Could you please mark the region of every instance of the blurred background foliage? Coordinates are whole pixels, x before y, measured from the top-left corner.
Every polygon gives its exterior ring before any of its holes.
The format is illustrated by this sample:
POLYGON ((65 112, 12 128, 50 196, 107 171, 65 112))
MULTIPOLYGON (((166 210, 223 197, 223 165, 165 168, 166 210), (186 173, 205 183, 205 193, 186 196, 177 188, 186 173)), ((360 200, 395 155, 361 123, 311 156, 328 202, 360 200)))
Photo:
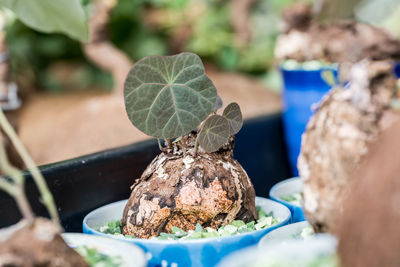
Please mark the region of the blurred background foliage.
MULTIPOLYGON (((248 22, 249 38, 244 42, 238 39, 238 35, 235 29, 235 20, 244 19, 233 16, 231 11, 233 0, 119 0, 111 15, 108 31, 111 41, 134 61, 149 55, 163 55, 177 53, 181 51, 189 51, 197 53, 205 60, 223 70, 244 72, 249 74, 256 75, 268 83, 270 88, 279 88, 279 76, 273 67, 274 61, 274 44, 278 34, 279 20, 282 9, 296 0, 261 0, 253 1, 246 18, 248 22)), ((86 60, 80 43, 60 34, 43 34, 29 28, 17 20, 12 20, 8 25, 6 39, 10 55, 13 77, 19 84, 22 91, 29 90, 33 87, 46 91, 57 92, 72 90, 82 90, 88 87, 110 90, 114 84, 111 77, 86 60)), ((359 20, 384 26, 400 36, 400 6, 397 0, 364 0, 355 13, 359 20)), ((84 4, 90 12, 90 0, 82 0, 84 4)))
MULTIPOLYGON (((273 64, 273 53, 274 45, 278 32, 278 24, 281 11, 287 5, 295 0, 262 0, 256 1, 249 12, 250 38, 246 44, 241 44, 236 40, 232 17, 230 13, 230 0, 119 0, 111 15, 108 32, 110 39, 115 45, 128 54, 133 61, 149 55, 163 55, 175 53, 182 51, 191 51, 199 54, 202 58, 224 70, 232 70, 255 74, 264 74, 273 64)), ((28 90, 33 86, 47 91, 58 92, 69 90, 81 90, 88 87, 94 87, 109 90, 113 84, 111 76, 105 73, 86 60, 82 51, 82 45, 78 42, 60 34, 43 34, 29 28, 17 20, 13 20, 8 26, 6 39, 10 55, 13 78, 19 83, 21 90, 28 90)), ((85 0, 85 4, 90 6, 90 2, 85 0)))

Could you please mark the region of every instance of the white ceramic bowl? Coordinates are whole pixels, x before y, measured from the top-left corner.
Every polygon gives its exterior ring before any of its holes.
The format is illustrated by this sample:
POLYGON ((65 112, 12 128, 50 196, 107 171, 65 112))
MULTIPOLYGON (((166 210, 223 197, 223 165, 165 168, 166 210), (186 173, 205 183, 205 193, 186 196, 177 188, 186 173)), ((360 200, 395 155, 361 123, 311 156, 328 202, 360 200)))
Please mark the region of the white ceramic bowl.
POLYGON ((142 249, 135 245, 99 236, 77 233, 63 233, 62 236, 63 238, 70 247, 74 248, 83 246, 87 246, 89 248, 94 248, 104 255, 115 257, 114 256, 120 257, 122 263, 119 267, 142 267, 146 266, 146 262, 145 255, 142 249))
POLYGON ((339 267, 336 260, 336 252, 337 240, 333 236, 325 234, 317 234, 314 238, 306 240, 293 240, 283 243, 277 244, 267 250, 262 250, 258 247, 253 247, 238 251, 225 258, 217 267, 298 267, 321 266, 339 267), (319 265, 314 262, 323 256, 332 257, 329 265, 319 265), (312 261, 314 265, 309 265, 312 261))
POLYGON ((271 247, 275 246, 280 243, 289 241, 295 239, 300 239, 299 235, 301 234, 302 230, 311 225, 306 221, 301 221, 303 222, 299 222, 291 224, 286 225, 279 228, 275 229, 267 234, 262 238, 258 244, 259 248, 265 250, 269 249, 271 247))
POLYGON ((280 203, 284 205, 289 208, 292 214, 292 223, 306 220, 303 209, 301 205, 297 205, 284 200, 282 197, 290 195, 294 193, 297 193, 302 191, 303 182, 301 178, 297 177, 284 180, 274 185, 270 190, 269 194, 271 199, 280 203))

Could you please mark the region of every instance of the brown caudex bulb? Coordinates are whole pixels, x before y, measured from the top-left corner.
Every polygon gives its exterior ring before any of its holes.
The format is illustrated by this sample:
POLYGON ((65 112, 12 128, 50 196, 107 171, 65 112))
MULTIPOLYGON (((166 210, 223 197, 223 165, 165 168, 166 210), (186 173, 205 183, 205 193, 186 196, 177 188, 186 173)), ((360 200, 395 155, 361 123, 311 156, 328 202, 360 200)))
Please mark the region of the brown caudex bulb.
POLYGON ((383 128, 387 127, 394 115, 390 105, 396 97, 396 83, 392 73, 392 64, 380 61, 362 61, 351 68, 350 75, 350 82, 346 89, 340 86, 332 89, 322 101, 315 115, 311 118, 303 135, 301 151, 298 162, 300 176, 304 179, 303 194, 303 204, 307 219, 313 225, 315 230, 319 232, 333 231, 342 213, 343 207, 343 199, 348 193, 351 178, 350 174, 359 166, 360 161, 367 152, 369 144, 374 143, 383 128))
POLYGON ((346 203, 337 234, 339 240, 338 251, 341 261, 342 267, 379 267, 383 266, 388 267, 395 267, 399 266, 400 260, 400 230, 399 226, 400 214, 400 121, 398 120, 393 126, 383 132, 359 169, 352 178, 354 182, 350 186, 350 193, 346 199, 346 203))
POLYGON ((283 22, 282 32, 277 39, 277 43, 275 50, 275 57, 280 61, 291 59, 300 62, 315 60, 332 63, 357 62, 365 58, 370 58, 376 60, 400 60, 400 42, 384 30, 370 25, 350 20, 336 20, 328 22, 322 22, 313 18, 312 10, 311 6, 305 3, 297 3, 285 9, 282 14, 283 22))
POLYGON ((141 238, 148 238, 159 235, 160 232, 171 232, 171 227, 178 227, 186 231, 195 229, 196 224, 200 223, 203 227, 216 227, 230 223, 235 219, 240 219, 247 222, 257 218, 255 206, 255 191, 248 176, 242 167, 233 157, 233 149, 234 137, 230 138, 229 142, 222 147, 217 152, 207 153, 200 146, 196 156, 194 156, 196 132, 193 132, 181 140, 184 148, 180 148, 175 144, 171 148, 157 156, 146 169, 141 177, 132 187, 132 192, 124 211, 122 222, 122 233, 141 238))
POLYGON ((74 249, 69 247, 61 236, 61 228, 56 224, 46 219, 40 218, 36 218, 32 222, 22 221, 16 225, 9 229, 2 229, 0 232, 0 266, 13 266, 17 267, 21 266, 34 266, 53 267, 57 266, 70 267, 86 267, 90 266, 86 262, 83 257, 78 254, 74 249))

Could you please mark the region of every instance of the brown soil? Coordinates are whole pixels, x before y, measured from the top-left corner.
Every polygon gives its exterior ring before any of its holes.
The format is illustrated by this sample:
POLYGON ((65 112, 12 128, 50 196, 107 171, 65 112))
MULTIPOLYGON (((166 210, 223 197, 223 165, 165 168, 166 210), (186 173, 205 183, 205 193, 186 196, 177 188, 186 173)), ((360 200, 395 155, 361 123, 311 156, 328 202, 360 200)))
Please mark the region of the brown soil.
MULTIPOLYGON (((19 135, 34 159, 40 165, 55 162, 107 149, 125 145, 150 138, 132 126, 126 114, 122 94, 104 94, 91 92, 63 95, 37 94, 24 102, 18 118, 19 135)), ((279 95, 270 91, 257 81, 241 74, 220 72, 211 67, 207 67, 207 73, 216 86, 225 106, 231 102, 237 102, 241 107, 245 118, 256 117, 254 116, 280 111, 281 104, 279 95)))
POLYGON ((241 219, 247 222, 257 218, 255 206, 255 192, 250 180, 246 173, 238 162, 232 158, 233 154, 233 136, 230 143, 214 153, 206 153, 200 147, 198 155, 194 157, 194 148, 195 132, 183 138, 183 149, 176 146, 157 156, 144 172, 140 179, 132 187, 132 192, 124 212, 122 221, 123 229, 123 234, 128 234, 141 238, 149 238, 157 235, 161 232, 171 232, 171 227, 176 226, 186 231, 195 229, 196 224, 200 223, 203 227, 210 227, 214 228, 231 223, 235 219, 241 219))
POLYGON ((354 183, 350 186, 351 193, 346 200, 344 211, 340 226, 337 233, 340 240, 338 250, 343 267, 379 267, 383 266, 388 267, 394 267, 399 266, 400 260, 400 230, 399 226, 400 214, 400 121, 397 121, 395 125, 384 132, 379 140, 371 150, 368 158, 362 165, 360 169, 353 177, 354 183))
POLYGON ((327 23, 322 23, 312 20, 311 8, 306 3, 299 3, 290 7, 283 12, 283 17, 285 26, 284 31, 279 37, 277 42, 275 54, 278 60, 293 59, 302 62, 312 60, 319 60, 332 63, 353 62, 357 62, 365 58, 370 58, 376 60, 391 59, 396 60, 400 60, 400 42, 394 37, 390 35, 382 29, 353 21, 339 21, 327 23))
POLYGON ((61 229, 50 221, 38 218, 34 220, 31 224, 26 223, 22 223, 16 231, 8 238, 0 243, 0 266, 27 267, 41 266, 44 267, 84 267, 88 266, 84 259, 73 249, 66 244, 60 235, 61 229))
POLYGON ((390 105, 396 94, 396 87, 390 64, 386 62, 370 62, 364 61, 354 66, 350 73, 351 86, 347 89, 337 87, 328 94, 317 111, 308 124, 302 140, 302 146, 298 164, 300 176, 304 178, 303 194, 304 198, 304 207, 307 218, 318 232, 333 231, 337 225, 338 218, 341 216, 344 204, 343 199, 348 193, 350 182, 352 181, 351 174, 359 165, 360 161, 368 151, 368 146, 375 141, 383 128, 390 124, 390 117, 394 116, 390 110, 390 105))

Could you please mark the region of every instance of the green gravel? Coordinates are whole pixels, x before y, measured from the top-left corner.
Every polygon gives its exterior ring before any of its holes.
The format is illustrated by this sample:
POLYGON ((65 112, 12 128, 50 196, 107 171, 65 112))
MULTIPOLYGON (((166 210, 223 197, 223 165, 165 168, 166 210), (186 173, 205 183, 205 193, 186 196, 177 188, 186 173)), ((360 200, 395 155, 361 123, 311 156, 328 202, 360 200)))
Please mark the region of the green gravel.
POLYGON ((295 192, 297 193, 289 194, 291 195, 281 196, 280 198, 285 201, 291 203, 291 204, 301 206, 302 201, 302 197, 300 192, 295 192))
MULTIPOLYGON (((177 227, 171 227, 172 233, 160 233, 160 235, 156 237, 153 237, 153 239, 164 240, 174 240, 197 239, 217 237, 225 237, 263 229, 270 227, 280 222, 280 219, 273 216, 272 212, 268 213, 264 212, 260 207, 257 207, 258 216, 258 220, 247 223, 241 220, 234 220, 231 224, 219 227, 220 228, 216 229, 209 227, 204 228, 198 223, 196 226, 195 230, 185 231, 177 227)), ((101 226, 98 230, 103 233, 118 236, 123 236, 121 230, 121 220, 117 220, 109 222, 106 226, 101 226)), ((125 237, 134 238, 129 235, 125 235, 125 237)))
POLYGON ((86 246, 81 246, 74 249, 85 259, 85 261, 92 267, 117 267, 121 266, 122 262, 122 261, 121 257, 117 256, 109 256, 99 252, 96 248, 90 248, 86 246))

